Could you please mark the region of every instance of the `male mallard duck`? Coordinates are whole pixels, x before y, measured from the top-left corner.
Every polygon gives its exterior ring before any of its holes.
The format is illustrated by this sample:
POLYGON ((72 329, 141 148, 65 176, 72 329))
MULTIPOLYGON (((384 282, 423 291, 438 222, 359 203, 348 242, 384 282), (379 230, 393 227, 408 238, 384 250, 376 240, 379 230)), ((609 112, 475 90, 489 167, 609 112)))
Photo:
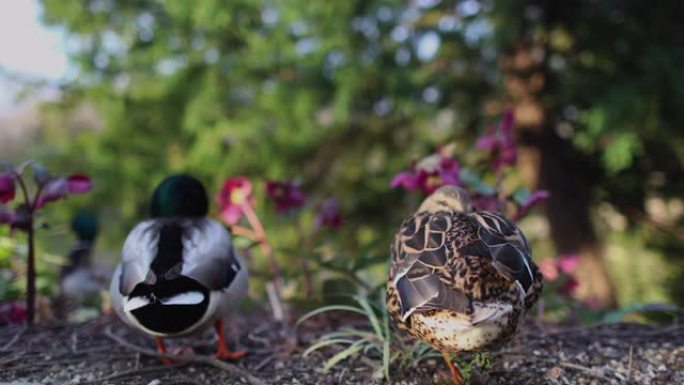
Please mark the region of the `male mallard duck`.
POLYGON ((414 337, 427 343, 441 351, 450 369, 453 381, 463 383, 463 377, 451 361, 449 353, 477 351, 494 347, 508 340, 517 330, 524 319, 524 315, 536 301, 542 289, 542 275, 531 259, 530 246, 522 232, 514 223, 498 213, 484 211, 474 212, 466 191, 453 186, 443 186, 424 201, 415 214, 404 222, 396 235, 391 251, 392 261, 387 284, 387 297, 388 309, 398 326, 414 337))
POLYGON ((248 275, 245 265, 233 248, 230 235, 221 224, 208 218, 208 202, 205 187, 197 180, 189 176, 180 175, 166 178, 154 191, 151 203, 151 218, 140 223, 130 232, 123 246, 121 263, 114 273, 110 287, 112 306, 123 321, 155 337, 159 352, 166 352, 162 337, 177 337, 201 331, 214 324, 218 337, 218 348, 217 357, 223 359, 239 359, 245 352, 229 352, 224 338, 222 320, 235 310, 248 289, 248 275))

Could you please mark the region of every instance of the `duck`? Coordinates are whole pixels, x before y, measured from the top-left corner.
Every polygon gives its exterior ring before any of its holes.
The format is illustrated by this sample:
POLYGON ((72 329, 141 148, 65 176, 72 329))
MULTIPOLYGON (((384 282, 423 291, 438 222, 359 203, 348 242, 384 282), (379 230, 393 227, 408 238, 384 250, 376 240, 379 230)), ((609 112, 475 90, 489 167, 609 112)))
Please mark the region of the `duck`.
MULTIPOLYGON (((158 353, 168 353, 163 338, 174 338, 199 333, 213 326, 218 336, 218 343, 216 357, 223 360, 237 360, 245 355, 247 351, 231 351, 225 341, 223 322, 234 314, 248 290, 248 273, 244 262, 234 248, 229 232, 219 222, 208 218, 209 205, 206 190, 200 181, 190 175, 172 175, 163 180, 155 189, 151 198, 149 218, 137 224, 129 233, 123 245, 120 263, 113 274, 110 287, 110 296, 113 309, 124 323, 154 337, 158 353)), ((162 359, 162 363, 173 363, 168 359, 162 359)))
POLYGON ((59 271, 59 288, 56 303, 55 314, 61 319, 69 319, 74 314, 74 310, 83 306, 99 309, 102 298, 102 294, 105 290, 109 273, 101 266, 93 266, 92 259, 94 246, 98 233, 98 219, 92 212, 84 210, 73 216, 70 226, 72 231, 76 235, 76 240, 67 256, 66 264, 59 271))
POLYGON ((449 368, 452 382, 463 384, 466 379, 452 361, 452 354, 486 351, 499 347, 515 335, 528 312, 539 297, 543 287, 543 276, 533 261, 529 242, 516 224, 498 212, 474 210, 466 191, 457 186, 447 185, 439 188, 424 200, 415 213, 403 222, 391 245, 391 261, 386 288, 387 309, 396 325, 410 336, 427 344, 441 352, 449 368))

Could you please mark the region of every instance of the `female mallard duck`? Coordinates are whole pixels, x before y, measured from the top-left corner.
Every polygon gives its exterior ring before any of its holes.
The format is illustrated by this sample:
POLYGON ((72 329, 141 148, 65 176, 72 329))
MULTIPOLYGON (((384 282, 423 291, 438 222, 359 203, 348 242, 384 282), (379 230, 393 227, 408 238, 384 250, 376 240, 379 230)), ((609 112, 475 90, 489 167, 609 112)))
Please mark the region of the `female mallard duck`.
POLYGON ((222 320, 238 307, 239 302, 246 294, 248 287, 248 275, 245 265, 233 248, 230 235, 220 223, 207 218, 208 210, 207 194, 202 184, 192 177, 182 175, 167 177, 154 191, 151 203, 151 218, 140 223, 130 232, 123 246, 121 263, 114 273, 110 288, 113 308, 124 322, 155 337, 159 352, 166 352, 162 337, 174 337, 202 331, 213 323, 218 334, 218 348, 217 357, 223 359, 238 359, 246 353, 228 351, 223 332, 222 320))
POLYGON ((529 243, 516 225, 498 213, 473 210, 466 192, 454 186, 443 186, 424 201, 415 214, 404 222, 396 236, 391 250, 392 260, 387 287, 388 310, 399 327, 418 339, 426 342, 442 352, 456 384, 463 382, 463 377, 450 360, 449 353, 485 350, 503 343, 515 333, 524 319, 524 315, 537 299, 543 286, 541 273, 532 261, 529 243))

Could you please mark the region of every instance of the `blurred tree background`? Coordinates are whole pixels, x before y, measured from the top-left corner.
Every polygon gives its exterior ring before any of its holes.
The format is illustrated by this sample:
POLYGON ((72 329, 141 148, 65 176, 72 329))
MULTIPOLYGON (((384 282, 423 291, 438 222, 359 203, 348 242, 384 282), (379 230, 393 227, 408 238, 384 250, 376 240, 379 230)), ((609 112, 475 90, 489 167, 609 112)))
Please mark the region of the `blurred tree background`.
MULTIPOLYGON (((684 298, 684 70, 684 3, 678 1, 647 2, 635 0, 592 1, 432 0, 303 1, 205 0, 200 2, 149 0, 43 0, 45 24, 64 27, 70 36, 69 55, 79 75, 59 86, 61 98, 43 105, 37 140, 30 148, 16 153, 17 160, 28 155, 58 169, 80 170, 94 176, 95 190, 77 203, 97 209, 102 223, 101 249, 116 254, 128 229, 145 215, 149 192, 168 173, 185 172, 198 176, 214 195, 225 178, 243 174, 255 181, 266 228, 287 270, 298 270, 287 261, 298 233, 288 218, 277 217, 263 200, 263 179, 300 179, 314 206, 330 195, 340 197, 345 223, 339 230, 327 233, 324 240, 338 258, 386 257, 391 238, 403 218, 416 207, 420 197, 388 188, 393 175, 443 144, 455 143, 457 159, 469 157, 474 139, 509 106, 515 111, 521 148, 516 177, 531 187, 547 188, 552 194, 542 209, 521 224, 534 243, 537 260, 569 252, 582 253, 577 295, 587 302, 610 306, 639 302, 680 301, 684 298)), ((50 208, 52 214, 67 221, 71 208, 50 208)))

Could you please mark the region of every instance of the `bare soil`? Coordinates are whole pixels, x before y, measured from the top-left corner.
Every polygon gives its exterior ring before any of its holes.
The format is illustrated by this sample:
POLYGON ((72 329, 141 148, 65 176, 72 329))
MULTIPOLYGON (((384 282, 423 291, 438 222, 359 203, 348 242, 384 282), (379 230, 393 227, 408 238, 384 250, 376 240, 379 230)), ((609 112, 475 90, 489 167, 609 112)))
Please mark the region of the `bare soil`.
MULTIPOLYGON (((391 382, 371 378, 374 371, 367 358, 357 357, 342 362, 326 373, 321 371, 324 361, 335 353, 335 348, 323 349, 303 357, 303 350, 320 335, 337 327, 356 321, 338 314, 318 317, 306 322, 294 331, 275 325, 268 313, 255 312, 232 320, 229 335, 240 337, 229 345, 250 351, 248 355, 228 368, 211 366, 204 363, 161 364, 158 357, 145 355, 155 347, 153 339, 127 327, 110 315, 83 324, 33 327, 13 326, 0 327, 0 384, 125 384, 129 385, 238 384, 247 383, 280 384, 416 384, 445 383, 446 368, 441 359, 429 359, 412 368, 404 369, 393 368, 391 382)), ((684 384, 684 326, 658 326, 621 323, 581 327, 565 327, 554 325, 527 325, 516 339, 502 350, 493 352, 493 367, 489 370, 473 374, 471 384, 684 384)), ((207 358, 215 351, 215 333, 208 332, 201 336, 168 341, 168 346, 191 346, 197 355, 207 358)))

